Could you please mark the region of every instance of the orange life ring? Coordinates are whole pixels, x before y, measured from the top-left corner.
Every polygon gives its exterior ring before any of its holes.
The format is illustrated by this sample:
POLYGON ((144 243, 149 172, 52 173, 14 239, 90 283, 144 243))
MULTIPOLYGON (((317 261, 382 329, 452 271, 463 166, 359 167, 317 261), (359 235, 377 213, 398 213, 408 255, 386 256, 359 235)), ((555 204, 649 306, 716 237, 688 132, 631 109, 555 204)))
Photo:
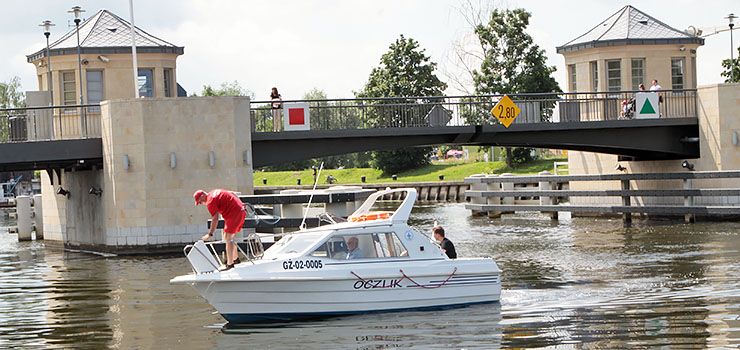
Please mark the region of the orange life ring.
POLYGON ((351 222, 356 222, 369 221, 386 219, 390 218, 392 212, 382 211, 375 212, 370 212, 358 215, 359 216, 351 216, 347 219, 351 222))

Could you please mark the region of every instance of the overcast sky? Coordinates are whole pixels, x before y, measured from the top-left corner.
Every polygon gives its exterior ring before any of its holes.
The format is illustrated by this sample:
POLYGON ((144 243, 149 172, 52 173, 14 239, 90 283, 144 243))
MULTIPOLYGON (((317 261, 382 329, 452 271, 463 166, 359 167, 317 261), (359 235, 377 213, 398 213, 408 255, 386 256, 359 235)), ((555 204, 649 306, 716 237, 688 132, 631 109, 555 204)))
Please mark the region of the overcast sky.
MULTIPOLYGON (((155 36, 185 48, 185 53, 177 61, 177 81, 190 93, 201 91, 204 84, 218 86, 222 83, 236 81, 256 94, 258 100, 267 99, 272 86, 277 86, 285 99, 297 99, 313 88, 323 89, 330 98, 353 98, 353 91, 361 90, 372 68, 378 66, 380 57, 401 34, 416 40, 438 66, 438 76, 447 82, 444 71, 455 73, 448 62, 455 42, 471 31, 460 12, 462 0, 300 0, 262 1, 228 0, 168 0, 148 1, 134 0, 135 25, 155 36)), ((727 26, 726 16, 732 12, 740 15, 740 0, 681 0, 625 1, 603 0, 576 2, 544 0, 509 0, 497 4, 510 8, 522 7, 533 14, 528 31, 538 45, 546 51, 548 64, 558 67, 555 76, 562 89, 566 88, 564 60, 555 49, 589 30, 624 6, 630 4, 680 31, 691 25, 699 28, 727 26)), ((0 81, 4 82, 15 76, 20 77, 24 90, 37 90, 35 70, 24 57, 44 47, 45 41, 39 22, 48 19, 57 25, 52 31, 52 42, 69 31, 72 15, 65 12, 77 4, 86 9, 85 19, 101 9, 106 9, 129 21, 128 0, 77 0, 38 0, 32 1, 2 0, 0 47, 0 81)), ((697 53, 698 84, 703 85, 721 82, 721 60, 730 57, 730 35, 728 31, 708 37, 697 53)), ((740 31, 735 31, 735 46, 740 45, 740 31)), ((460 93, 451 87, 447 94, 460 93)))

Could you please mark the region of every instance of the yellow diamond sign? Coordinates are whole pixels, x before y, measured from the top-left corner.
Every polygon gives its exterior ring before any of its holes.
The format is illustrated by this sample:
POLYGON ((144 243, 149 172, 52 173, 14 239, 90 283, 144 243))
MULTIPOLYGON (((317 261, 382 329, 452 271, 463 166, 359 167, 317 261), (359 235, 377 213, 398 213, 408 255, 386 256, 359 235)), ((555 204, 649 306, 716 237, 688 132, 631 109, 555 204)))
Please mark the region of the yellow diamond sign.
POLYGON ((509 95, 504 95, 501 99, 491 111, 492 114, 507 128, 515 119, 521 111, 508 96, 509 95))

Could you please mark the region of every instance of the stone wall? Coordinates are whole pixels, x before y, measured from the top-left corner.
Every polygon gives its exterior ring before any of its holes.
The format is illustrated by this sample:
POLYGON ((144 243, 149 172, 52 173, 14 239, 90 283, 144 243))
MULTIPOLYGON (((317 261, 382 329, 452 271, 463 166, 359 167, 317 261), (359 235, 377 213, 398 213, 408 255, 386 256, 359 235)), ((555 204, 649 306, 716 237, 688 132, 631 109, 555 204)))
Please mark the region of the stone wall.
POLYGON ((151 246, 186 243, 194 241, 207 231, 206 220, 210 217, 204 207, 195 207, 192 195, 196 189, 223 188, 247 194, 253 193, 251 158, 251 135, 249 121, 249 99, 237 97, 205 97, 181 99, 142 99, 107 101, 102 104, 102 127, 103 133, 106 215, 105 243, 109 246, 126 247, 147 245, 151 246), (174 152, 176 166, 172 169, 171 156, 174 152), (123 168, 125 155, 129 161, 128 169, 123 168), (210 151, 214 154, 214 165, 210 164, 210 151))
POLYGON ((101 124, 104 165, 103 169, 88 171, 62 171, 61 185, 71 193, 70 198, 55 194, 60 184, 55 174, 53 187, 46 171, 42 173, 42 185, 46 239, 70 247, 122 253, 133 253, 178 248, 183 244, 197 240, 207 231, 206 223, 210 216, 204 206, 195 207, 192 195, 195 190, 221 188, 248 194, 253 193, 249 99, 240 97, 206 97, 202 98, 158 99, 137 99, 106 101, 101 104, 101 124), (102 189, 102 196, 88 194, 91 186, 102 189), (172 153, 175 158, 174 168, 171 157, 172 153), (123 158, 129 161, 127 169, 123 158), (214 161, 211 165, 211 151, 214 161))

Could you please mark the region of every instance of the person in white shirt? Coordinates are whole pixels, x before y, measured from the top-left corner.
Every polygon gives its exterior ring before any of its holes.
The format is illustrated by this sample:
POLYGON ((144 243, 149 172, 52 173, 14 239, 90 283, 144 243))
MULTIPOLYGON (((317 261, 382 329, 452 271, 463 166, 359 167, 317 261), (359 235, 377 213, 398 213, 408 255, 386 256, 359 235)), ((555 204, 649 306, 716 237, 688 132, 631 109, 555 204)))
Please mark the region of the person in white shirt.
POLYGON ((662 90, 662 88, 659 84, 657 80, 653 80, 652 83, 652 87, 651 85, 650 91, 662 90))
POLYGON ((353 236, 354 237, 350 237, 347 241, 347 245, 349 250, 349 252, 346 259, 360 259, 364 257, 363 254, 361 250, 358 246, 359 242, 358 238, 353 236))

